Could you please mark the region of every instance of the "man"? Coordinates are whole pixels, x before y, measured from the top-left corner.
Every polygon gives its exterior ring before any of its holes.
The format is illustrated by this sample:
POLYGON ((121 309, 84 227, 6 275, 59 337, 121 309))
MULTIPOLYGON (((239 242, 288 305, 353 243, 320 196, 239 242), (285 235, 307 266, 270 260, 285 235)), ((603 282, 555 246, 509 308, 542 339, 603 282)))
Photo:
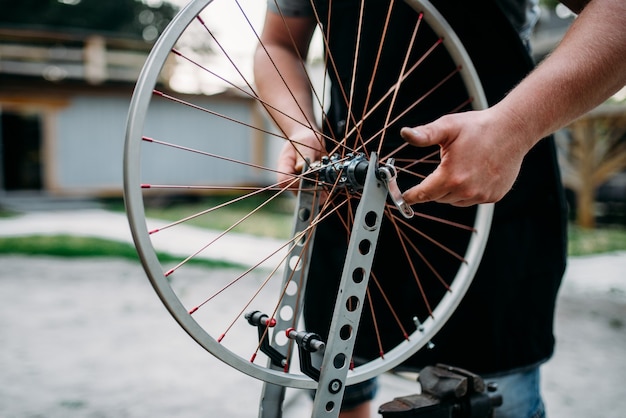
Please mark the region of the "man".
MULTIPOLYGON (((564 126, 601 103, 624 86, 626 82, 626 35, 623 29, 626 21, 626 3, 618 0, 604 1, 592 1, 583 9, 584 1, 564 3, 580 14, 556 50, 538 68, 499 103, 486 111, 475 114, 460 114, 417 129, 404 131, 405 138, 414 145, 424 146, 436 143, 442 145, 442 152, 452 158, 466 137, 476 139, 475 132, 480 131, 480 137, 488 142, 498 138, 506 137, 508 147, 494 146, 490 150, 487 164, 500 160, 492 169, 497 175, 488 180, 482 175, 475 176, 469 166, 473 162, 465 158, 460 165, 444 156, 444 162, 437 173, 415 188, 405 193, 405 198, 411 203, 435 201, 461 205, 498 201, 509 191, 514 182, 522 159, 532 147, 545 136, 564 126), (507 153, 506 157, 490 153, 497 150, 507 153), (461 171, 464 179, 456 177, 461 171), (454 172, 446 171, 453 167, 454 172)), ((481 165, 487 161, 481 158, 481 165)))
MULTIPOLYGON (((583 2, 564 2, 580 15, 557 50, 525 79, 532 66, 522 50, 532 17, 532 8, 523 0, 499 1, 497 8, 493 2, 433 1, 461 38, 476 66, 491 107, 485 111, 455 113, 427 123, 444 113, 442 102, 450 97, 442 91, 442 100, 433 99, 427 109, 409 115, 400 122, 415 128, 396 129, 406 141, 419 147, 436 145, 441 148, 441 165, 423 181, 404 192, 404 199, 412 204, 432 201, 452 205, 446 211, 457 217, 454 207, 469 207, 478 203, 498 202, 489 241, 474 283, 454 315, 437 336, 434 349, 420 351, 407 365, 418 368, 439 361, 466 368, 498 382, 505 401, 496 417, 542 417, 544 409, 539 389, 539 365, 551 357, 553 348, 552 324, 555 299, 565 265, 565 208, 552 140, 540 140, 604 100, 626 83, 626 4, 619 0, 592 0, 581 13, 583 2)), ((340 135, 347 122, 336 85, 350 84, 354 43, 343 35, 354 29, 360 2, 317 2, 314 10, 307 0, 279 1, 280 11, 271 0, 261 41, 255 60, 255 73, 260 94, 277 109, 296 109, 287 116, 272 111, 275 121, 293 142, 285 144, 277 168, 284 173, 298 173, 305 157, 315 161, 331 146, 316 133, 310 90, 300 61, 306 54, 316 21, 313 15, 333 17, 331 22, 321 18, 325 31, 337 34, 327 46, 338 61, 339 73, 334 79, 333 104, 328 116, 333 132, 340 135), (278 67, 290 93, 277 77, 274 65, 278 67)), ((338 277, 328 272, 336 270, 344 254, 336 239, 337 225, 330 220, 318 228, 314 256, 323 262, 313 262, 305 309, 306 325, 323 334, 329 315, 320 314, 319 305, 331 303, 323 295, 338 277)), ((368 417, 375 383, 366 382, 347 391, 342 417, 368 417)), ((376 38, 380 33, 387 2, 367 1, 363 32, 376 38)), ((399 2, 389 36, 398 44, 409 38, 414 23, 404 4, 399 2)), ((402 289, 395 279, 406 274, 399 266, 385 266, 385 251, 394 254, 394 236, 380 232, 385 249, 378 249, 374 271, 394 270, 394 285, 402 289)), ((386 60, 382 74, 395 73, 401 53, 386 60)), ((402 100, 410 101, 419 84, 406 83, 402 100)), ((402 308, 411 302, 395 301, 402 308)), ((368 357, 367 348, 356 347, 368 357)), ((368 58, 360 54, 359 59, 367 64, 368 58)), ((359 104, 368 99, 357 97, 359 104)), ((426 72, 436 72, 436 65, 426 72)))

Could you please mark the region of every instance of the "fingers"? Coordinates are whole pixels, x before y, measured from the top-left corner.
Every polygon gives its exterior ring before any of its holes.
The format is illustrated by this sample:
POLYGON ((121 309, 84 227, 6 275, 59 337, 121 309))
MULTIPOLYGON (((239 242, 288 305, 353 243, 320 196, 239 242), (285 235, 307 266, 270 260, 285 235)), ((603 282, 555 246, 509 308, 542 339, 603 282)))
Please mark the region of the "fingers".
POLYGON ((305 164, 305 160, 301 158, 298 158, 294 166, 294 173, 301 173, 304 168, 305 164))
POLYGON ((468 193, 462 186, 457 188, 453 187, 445 183, 445 175, 439 175, 434 172, 425 179, 422 183, 407 190, 403 194, 403 199, 410 205, 429 202, 434 202, 461 207, 466 207, 482 203, 487 203, 490 198, 476 194, 468 193))
POLYGON ((283 152, 292 152, 296 154, 296 157, 293 161, 295 170, 298 172, 303 168, 306 160, 313 162, 319 160, 320 156, 325 148, 325 142, 317 132, 307 129, 290 136, 288 141, 283 148, 283 152))
POLYGON ((463 207, 486 203, 494 203, 501 199, 510 190, 518 172, 513 169, 510 173, 500 172, 494 175, 490 175, 482 168, 474 170, 470 167, 454 163, 446 164, 445 161, 419 184, 403 192, 403 199, 410 205, 429 202, 434 202, 463 207))
POLYGON ((410 144, 420 147, 439 145, 441 161, 438 167, 419 184, 407 190, 403 194, 404 200, 411 205, 420 203, 433 202, 448 204, 464 207, 492 201, 495 195, 494 190, 500 190, 493 182, 497 180, 497 176, 490 176, 486 169, 491 151, 479 146, 477 132, 471 129, 476 124, 469 124, 470 128, 462 128, 468 124, 467 115, 458 114, 445 116, 432 123, 412 128, 403 128, 400 135, 410 144))
MULTIPOLYGON (((277 175, 279 184, 284 185, 290 184, 296 178, 301 174, 306 165, 313 161, 318 161, 324 147, 323 141, 311 130, 306 130, 294 134, 284 143, 278 159, 277 168, 277 175)), ((292 188, 297 189, 297 182, 292 188)))
POLYGON ((419 184, 407 190, 403 194, 403 198, 407 203, 411 205, 433 201, 440 202, 450 194, 445 185, 445 176, 442 176, 439 169, 437 169, 427 177, 419 184))
MULTIPOLYGON (((440 166, 418 185, 404 192, 403 197, 407 203, 412 204, 422 203, 431 201, 442 202, 450 198, 450 192, 449 185, 446 184, 446 173, 440 166)), ((436 124, 430 124, 411 128, 405 127, 401 129, 400 134, 403 139, 410 144, 419 147, 426 147, 434 145, 441 145, 447 137, 443 129, 438 129, 436 124)), ((440 120, 434 123, 441 124, 440 120)))

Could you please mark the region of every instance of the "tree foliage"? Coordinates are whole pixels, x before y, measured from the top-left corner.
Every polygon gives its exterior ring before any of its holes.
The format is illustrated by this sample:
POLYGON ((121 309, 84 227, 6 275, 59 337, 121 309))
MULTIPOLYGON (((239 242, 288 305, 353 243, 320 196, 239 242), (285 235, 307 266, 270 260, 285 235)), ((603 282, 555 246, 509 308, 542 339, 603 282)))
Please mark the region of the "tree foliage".
POLYGON ((156 34, 160 33, 175 14, 176 7, 164 1, 157 6, 151 6, 139 0, 0 0, 0 26, 13 26, 64 29, 78 29, 99 32, 106 32, 115 33, 122 36, 141 37, 150 40, 156 38, 156 34))
POLYGON ((572 123, 569 127, 571 138, 568 144, 564 144, 566 148, 565 159, 561 163, 564 174, 564 183, 576 193, 577 199, 576 204, 577 224, 584 228, 595 228, 595 199, 598 188, 618 173, 626 170, 626 114, 619 107, 618 110, 591 113, 572 123))

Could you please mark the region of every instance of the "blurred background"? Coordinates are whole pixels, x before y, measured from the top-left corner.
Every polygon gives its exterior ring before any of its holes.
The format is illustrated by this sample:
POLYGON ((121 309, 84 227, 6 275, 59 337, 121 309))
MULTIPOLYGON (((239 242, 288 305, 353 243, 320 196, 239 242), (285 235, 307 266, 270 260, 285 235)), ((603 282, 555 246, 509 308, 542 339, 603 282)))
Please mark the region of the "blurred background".
MULTIPOLYGON (((1 0, 0 19, 0 208, 50 200, 76 200, 121 197, 122 158, 121 153, 127 109, 134 84, 152 45, 184 1, 118 0, 104 2, 89 0, 1 0)), ((626 93, 622 91, 612 99, 558 134, 563 177, 567 187, 573 223, 586 228, 609 224, 626 225, 626 93)), ((532 38, 533 53, 538 61, 548 54, 558 42, 574 17, 555 1, 543 1, 540 21, 532 38)), ((175 63, 163 82, 170 88, 192 94, 202 94, 208 100, 218 100, 227 93, 225 89, 193 83, 193 75, 175 63)), ((219 31, 228 29, 228 18, 222 17, 208 23, 219 31)), ((256 1, 258 15, 252 18, 261 21, 265 2, 256 1)), ((245 53, 251 51, 250 45, 234 35, 245 53)), ((238 105, 252 112, 250 104, 241 99, 238 105)))
MULTIPOLYGON (((43 234, 47 220, 25 233, 8 233, 11 226, 33 214, 96 210, 120 215, 123 229, 122 152, 128 107, 137 77, 157 37, 186 1, 132 0, 0 0, 0 267, 0 417, 92 416, 97 417, 188 416, 255 417, 259 383, 230 371, 191 342, 170 319, 152 291, 127 240, 72 237, 70 232, 43 234)), ((626 89, 557 134, 561 167, 570 206, 570 253, 574 266, 600 253, 601 261, 583 275, 602 275, 601 266, 608 266, 606 276, 625 280, 623 266, 612 257, 624 260, 626 247, 626 89)), ((593 408, 604 407, 606 414, 584 408, 587 385, 625 370, 622 362, 614 362, 626 352, 624 283, 610 280, 607 286, 577 289, 578 293, 564 295, 559 313, 565 355, 555 363, 566 367, 568 373, 548 375, 548 389, 557 403, 554 416, 619 416, 625 406, 615 379, 598 389, 608 398, 597 395, 593 408), (581 357, 607 360, 595 368, 580 366, 581 357), (567 339, 581 330, 592 330, 588 337, 567 339), (595 338, 602 347, 585 345, 595 338)), ((542 1, 540 20, 531 39, 535 59, 539 61, 555 47, 575 17, 555 1, 542 1)), ((171 89, 196 97, 200 101, 230 100, 228 88, 205 85, 173 63, 162 83, 171 89)), ((195 205, 197 201, 175 199, 161 203, 154 216, 177 219, 181 205, 195 205)), ((251 100, 239 97, 235 104, 247 113, 256 111, 251 100)), ((218 30, 229 30, 227 18, 208 22, 218 30)), ((253 19, 262 20, 264 0, 254 0, 258 14, 253 19)), ((277 208, 279 226, 291 212, 277 208)), ((250 53, 251 45, 242 43, 242 53, 250 53)))

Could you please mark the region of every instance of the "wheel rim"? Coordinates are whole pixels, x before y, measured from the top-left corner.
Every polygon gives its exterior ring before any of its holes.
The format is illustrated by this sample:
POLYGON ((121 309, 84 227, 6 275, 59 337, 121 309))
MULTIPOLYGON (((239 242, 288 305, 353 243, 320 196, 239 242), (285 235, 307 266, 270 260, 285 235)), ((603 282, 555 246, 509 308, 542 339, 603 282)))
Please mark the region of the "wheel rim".
MULTIPOLYGON (((252 335, 252 353, 240 353, 237 347, 228 345, 226 341, 232 337, 219 341, 222 334, 230 333, 231 322, 222 325, 222 331, 208 330, 209 313, 199 321, 197 312, 189 314, 198 304, 203 310, 243 281, 235 268, 227 269, 230 276, 217 290, 207 291, 207 296, 190 298, 196 300, 195 305, 189 305, 184 286, 176 284, 185 281, 184 274, 187 256, 181 255, 182 264, 163 261, 157 247, 162 245, 154 226, 147 223, 146 202, 154 197, 155 189, 179 191, 178 184, 164 182, 159 186, 155 185, 153 165, 166 166, 170 161, 161 161, 151 153, 149 146, 165 147, 173 152, 191 153, 215 162, 214 152, 209 149, 200 150, 189 144, 176 142, 175 146, 164 138, 147 135, 158 116, 162 98, 171 103, 179 103, 183 109, 194 112, 205 105, 188 106, 187 95, 167 92, 154 99, 153 91, 158 85, 165 63, 174 56, 199 68, 196 52, 180 53, 177 44, 193 25, 205 26, 204 19, 200 20, 196 17, 220 1, 196 0, 187 5, 175 18, 158 41, 149 57, 139 78, 129 111, 124 156, 124 193, 130 228, 143 266, 154 288, 168 310, 186 332, 203 347, 222 361, 250 376, 275 384, 300 388, 315 388, 317 383, 297 372, 287 372, 263 365, 261 360, 250 361, 258 352, 254 342, 256 330, 247 328, 252 335)), ((472 232, 458 270, 445 293, 418 328, 408 333, 410 337, 381 356, 355 368, 348 376, 348 384, 364 380, 397 366, 430 341, 452 313, 464 295, 478 266, 487 237, 493 209, 492 205, 480 205, 471 224, 472 232)), ((474 109, 487 107, 478 79, 466 53, 441 16, 429 3, 415 0, 408 2, 413 9, 425 13, 423 18, 436 34, 446 34, 443 44, 455 63, 462 67, 459 75, 473 100, 471 104, 474 109)), ((263 185, 250 189, 241 187, 242 183, 250 183, 250 178, 233 180, 232 187, 220 178, 211 179, 208 189, 196 184, 183 185, 183 189, 198 194, 223 194, 225 187, 239 196, 256 199, 259 194, 290 195, 289 191, 281 190, 268 179, 274 174, 268 161, 258 162, 258 155, 246 156, 246 170, 263 171, 263 185)), ((231 117, 212 109, 220 107, 210 104, 203 108, 209 117, 231 122, 248 129, 248 121, 232 122, 231 117)), ((249 143, 253 145, 260 134, 265 137, 270 134, 267 121, 261 119, 249 123, 256 125, 249 143)), ((275 245, 264 254, 284 262, 274 251, 283 252, 292 245, 287 238, 281 241, 269 240, 275 245)), ((270 280, 267 272, 276 268, 267 261, 258 270, 265 271, 256 280, 263 282, 270 280)), ((167 229, 166 234, 179 227, 177 222, 159 222, 155 228, 167 229)), ((240 161, 226 155, 226 164, 245 165, 240 161)), ((272 315, 278 302, 269 305, 268 314, 272 315)), ((265 294, 267 286, 251 291, 265 294)), ((217 302, 211 309, 220 310, 224 306, 217 302)), ((280 295, 286 293, 279 286, 274 291, 280 295)), ((205 243, 197 247, 199 252, 205 252, 205 243)), ((255 223, 256 213, 245 222, 255 223)), ((246 308, 253 309, 246 300, 241 304, 246 308)), ((212 236, 205 239, 215 247, 212 236)), ((225 236, 233 234, 226 226, 225 236)), ((174 241, 173 234, 163 240, 174 241)), ((198 257, 193 252, 188 254, 191 259, 198 257)), ((212 216, 213 210, 201 216, 212 216)), ((242 314, 232 320, 241 321, 242 314)), ((233 312, 241 312, 238 306, 233 312)), ((277 281, 273 274, 271 280, 277 281)))

